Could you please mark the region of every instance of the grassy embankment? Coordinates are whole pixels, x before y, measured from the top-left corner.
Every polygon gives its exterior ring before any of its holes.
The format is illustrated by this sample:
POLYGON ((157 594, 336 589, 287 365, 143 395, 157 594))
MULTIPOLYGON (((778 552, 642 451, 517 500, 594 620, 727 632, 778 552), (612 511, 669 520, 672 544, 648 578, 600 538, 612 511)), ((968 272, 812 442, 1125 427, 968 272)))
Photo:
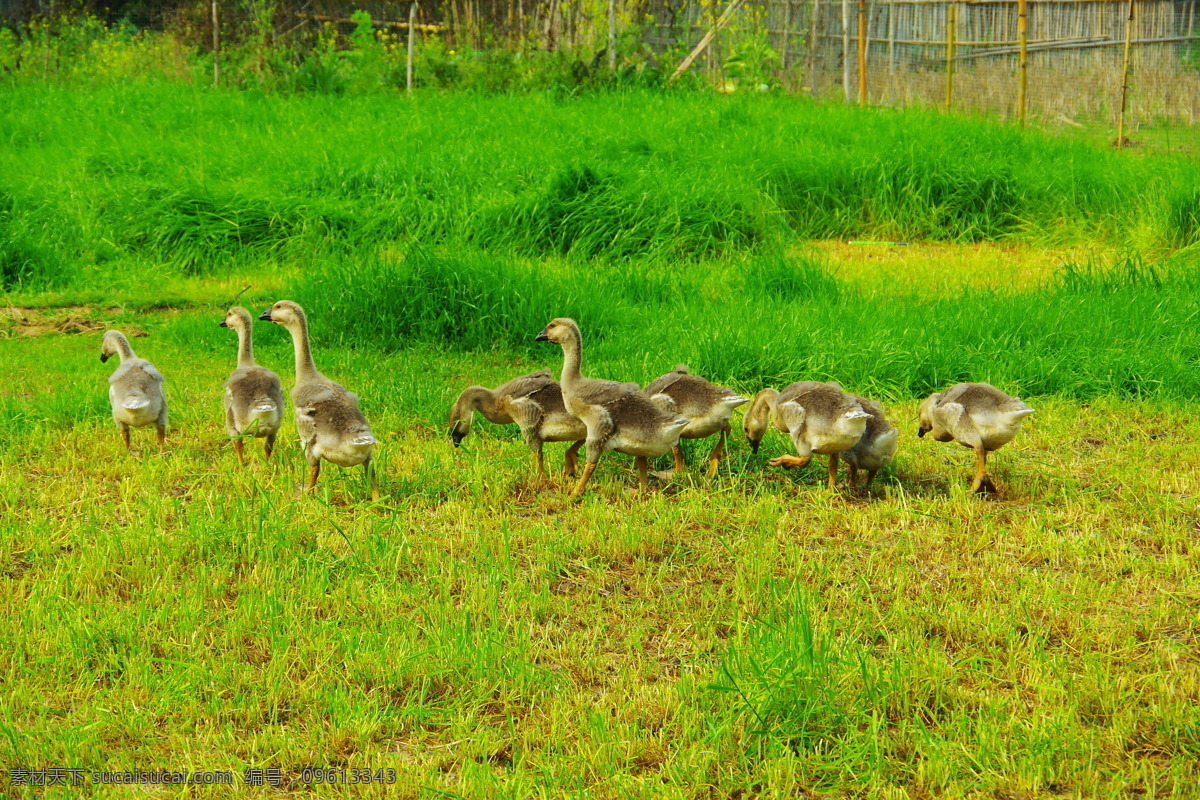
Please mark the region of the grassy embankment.
MULTIPOLYGON (((217 769, 280 764, 294 792, 303 766, 395 767, 404 791, 352 790, 356 796, 604 797, 841 795, 858 788, 873 796, 1190 796, 1200 744, 1197 596, 1197 279, 1188 251, 1167 255, 1195 240, 1194 164, 1113 153, 946 118, 808 107, 790 100, 665 97, 367 99, 255 98, 165 87, 86 94, 63 89, 13 90, 0 121, 3 265, 26 328, 46 331, 2 342, 0 604, 13 621, 0 636, 4 765, 217 769), (787 443, 772 434, 756 458, 738 443, 714 485, 688 478, 649 499, 630 494, 622 457, 605 458, 590 496, 579 506, 529 480, 527 453, 513 432, 481 424, 457 453, 445 442, 444 412, 458 389, 560 361, 531 337, 559 313, 583 322, 592 374, 645 381, 680 361, 746 391, 802 377, 830 378, 885 400, 902 434, 900 454, 869 497, 821 489, 822 467, 793 476, 764 467, 787 443), (219 424, 220 385, 233 365, 232 334, 216 327, 220 307, 245 285, 252 310, 288 293, 312 310, 319 366, 358 392, 382 442, 385 501, 364 504, 360 477, 328 470, 317 498, 298 498, 302 462, 288 445, 274 464, 237 469, 219 424), (970 452, 913 437, 917 397, 957 379, 985 379, 1029 396, 1039 411, 1018 440, 993 458, 1004 501, 987 504, 965 494, 970 452), (97 330, 110 324, 147 333, 133 344, 168 375, 174 432, 164 456, 138 436, 139 457, 126 457, 108 418, 97 330), (992 242, 848 251, 805 239, 852 237, 992 242), (1157 263, 1098 257, 1089 269, 1086 253, 1136 247, 1157 263), (1074 268, 1047 270, 1056 247, 1070 247, 1074 268)), ((263 326, 258 357, 289 378, 290 349, 280 330, 263 326)))

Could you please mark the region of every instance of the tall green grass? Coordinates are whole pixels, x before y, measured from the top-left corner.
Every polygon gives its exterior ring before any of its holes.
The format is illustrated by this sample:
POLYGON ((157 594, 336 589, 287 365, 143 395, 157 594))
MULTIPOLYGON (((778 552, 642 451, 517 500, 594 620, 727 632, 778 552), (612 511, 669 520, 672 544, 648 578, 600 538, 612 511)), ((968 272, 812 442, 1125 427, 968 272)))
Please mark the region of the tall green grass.
POLYGON ((1092 240, 1167 249, 1190 245, 1197 237, 1194 188, 1200 181, 1200 164, 1174 154, 1131 155, 984 122, 934 114, 821 106, 781 95, 717 97, 699 93, 638 91, 563 97, 551 93, 520 96, 296 96, 200 90, 178 83, 83 87, 34 84, 0 88, 0 171, 5 181, 0 226, 7 284, 30 287, 70 279, 73 264, 95 261, 115 271, 151 264, 182 274, 218 274, 260 263, 301 263, 327 252, 370 253, 382 243, 469 247, 501 256, 544 258, 561 255, 600 263, 740 257, 810 238, 867 237, 969 241, 1013 237, 1042 242, 1092 240))
POLYGON ((918 286, 912 292, 864 289, 837 281, 818 260, 767 253, 715 269, 709 264, 597 269, 578 261, 525 262, 473 251, 444 254, 418 249, 364 260, 334 259, 307 272, 294 288, 294 296, 345 342, 368 342, 390 350, 424 343, 459 350, 500 350, 557 366, 560 356, 532 338, 554 316, 574 316, 583 328, 589 374, 647 381, 681 360, 702 373, 749 390, 811 378, 836 380, 853 389, 897 398, 921 395, 961 380, 988 380, 1017 392, 1084 399, 1111 394, 1127 397, 1200 396, 1200 341, 1194 334, 1194 321, 1200 313, 1200 271, 1189 265, 1161 271, 1130 255, 1115 265, 1067 264, 1051 286, 1026 292, 965 290, 958 296, 923 297, 918 286))

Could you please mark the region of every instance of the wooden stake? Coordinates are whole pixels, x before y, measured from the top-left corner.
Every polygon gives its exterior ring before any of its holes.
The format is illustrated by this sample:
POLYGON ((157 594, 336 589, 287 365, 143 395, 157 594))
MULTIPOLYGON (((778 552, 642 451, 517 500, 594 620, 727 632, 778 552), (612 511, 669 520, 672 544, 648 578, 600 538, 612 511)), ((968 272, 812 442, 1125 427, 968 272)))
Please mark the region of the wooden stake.
POLYGON ((1130 64, 1130 51, 1134 14, 1134 0, 1129 0, 1122 73, 1122 80, 1121 101, 1118 122, 1118 128, 1117 147, 1124 147, 1124 127, 1130 64))
POLYGON ((948 5, 947 26, 946 69, 946 80, 945 99, 946 111, 950 111, 952 107, 954 67, 957 8, 957 4, 952 2, 948 5))
POLYGON ((889 47, 889 102, 895 104, 895 71, 896 67, 895 50, 895 5, 894 0, 889 0, 888 5, 888 25, 889 47))
POLYGON ((408 32, 407 33, 406 85, 406 93, 411 95, 413 87, 415 36, 415 25, 417 6, 415 1, 410 3, 408 32))
POLYGON ((211 6, 212 18, 213 68, 213 79, 214 87, 219 85, 219 23, 218 0, 212 0, 212 8, 211 6))
POLYGON ((1024 127, 1026 120, 1027 90, 1028 41, 1027 32, 1027 0, 1018 0, 1018 31, 1019 47, 1018 106, 1017 113, 1021 126, 1024 127))
POLYGON ((811 96, 815 98, 817 94, 816 59, 816 49, 818 45, 817 31, 819 26, 821 9, 818 0, 812 0, 812 6, 809 25, 809 38, 807 58, 807 68, 809 73, 810 89, 811 96))
POLYGON ((610 71, 615 72, 616 68, 616 0, 609 0, 608 7, 608 61, 610 71))
POLYGON ((866 54, 868 29, 866 7, 866 0, 858 0, 858 104, 862 106, 866 105, 867 97, 866 54))
POLYGON ((726 26, 731 19, 734 11, 741 5, 744 0, 731 0, 730 4, 688 55, 681 62, 667 82, 668 87, 691 66, 699 55, 705 50, 720 30, 726 26))
POLYGON ((850 23, 849 0, 842 0, 842 22, 843 26, 842 37, 843 88, 844 102, 848 103, 852 102, 851 81, 849 25, 850 23))

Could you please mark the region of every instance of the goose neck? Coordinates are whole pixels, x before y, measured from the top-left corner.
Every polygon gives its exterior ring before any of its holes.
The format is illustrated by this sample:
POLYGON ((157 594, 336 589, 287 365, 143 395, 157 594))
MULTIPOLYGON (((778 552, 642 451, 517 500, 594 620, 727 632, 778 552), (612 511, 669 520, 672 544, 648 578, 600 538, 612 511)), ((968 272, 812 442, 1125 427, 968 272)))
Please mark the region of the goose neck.
POLYGON ((247 325, 241 325, 237 330, 239 342, 238 357, 238 368, 246 368, 256 366, 253 355, 252 334, 247 325))
POLYGON ((306 318, 300 314, 296 321, 288 326, 293 339, 295 355, 295 370, 297 382, 318 377, 320 374, 315 367, 312 356, 306 318))

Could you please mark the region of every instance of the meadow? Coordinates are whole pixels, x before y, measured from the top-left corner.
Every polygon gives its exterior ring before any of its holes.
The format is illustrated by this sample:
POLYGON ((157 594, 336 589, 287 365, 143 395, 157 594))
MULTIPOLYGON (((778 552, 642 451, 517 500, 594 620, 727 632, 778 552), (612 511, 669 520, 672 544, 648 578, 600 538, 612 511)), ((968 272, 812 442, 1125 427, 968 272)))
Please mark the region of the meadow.
MULTIPOLYGON (((780 95, 720 97, 689 91, 335 97, 204 90, 152 81, 124 86, 19 85, 0 89, 0 423, 0 609, 13 622, 0 629, 0 766, 234 770, 235 787, 138 791, 146 796, 261 796, 240 781, 244 768, 280 768, 284 796, 518 798, 1049 797, 1193 797, 1200 771, 1200 593, 1198 589, 1200 320, 1200 165, 1173 153, 1118 152, 966 118, 816 105, 780 95), (901 433, 899 454, 867 493, 825 489, 823 461, 795 473, 765 466, 790 444, 773 432, 753 456, 738 429, 715 482, 688 473, 647 496, 635 492, 628 458, 606 455, 583 502, 570 501, 565 479, 537 482, 518 432, 479 421, 456 451, 443 423, 459 389, 562 363, 559 349, 532 340, 552 316, 574 316, 585 331, 584 373, 645 383, 679 363, 744 393, 814 377, 881 400, 901 433), (299 495, 305 469, 288 422, 274 461, 238 467, 221 424, 220 386, 235 364, 234 335, 216 325, 234 299, 256 313, 286 296, 309 309, 317 366, 359 394, 379 441, 383 500, 370 503, 361 474, 328 467, 314 496, 299 495), (1017 439, 990 459, 1000 499, 969 495, 970 451, 915 438, 919 398, 959 380, 989 380, 1038 409, 1017 439), (109 326, 128 331, 134 349, 166 373, 172 428, 162 454, 142 430, 127 455, 109 415, 99 336, 109 326), (309 767, 395 769, 394 786, 306 784, 309 767)), ((259 322, 255 352, 290 385, 292 348, 283 331, 259 322)), ((31 789, 0 774, 0 792, 17 797, 127 797, 128 788, 31 789)), ((559 468, 562 446, 548 445, 547 464, 559 468)), ((694 466, 708 443, 687 448, 694 466)))

